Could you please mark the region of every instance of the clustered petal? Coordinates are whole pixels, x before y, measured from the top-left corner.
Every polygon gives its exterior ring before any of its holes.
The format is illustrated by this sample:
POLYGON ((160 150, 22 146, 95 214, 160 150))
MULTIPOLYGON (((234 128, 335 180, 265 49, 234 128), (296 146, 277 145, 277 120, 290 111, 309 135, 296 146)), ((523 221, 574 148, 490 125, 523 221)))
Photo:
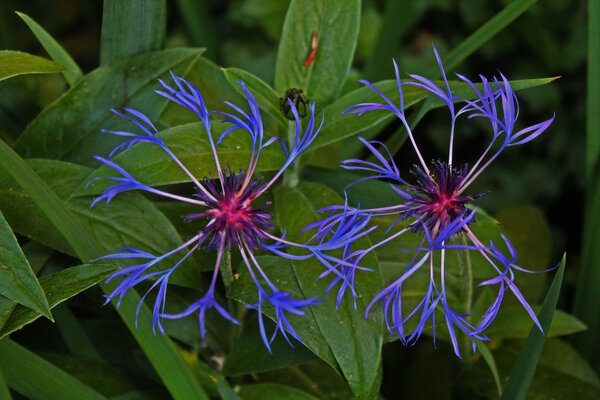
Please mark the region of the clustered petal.
POLYGON ((164 90, 157 90, 156 93, 188 109, 197 115, 203 125, 205 134, 213 154, 218 177, 197 178, 190 171, 166 145, 150 120, 140 112, 130 109, 112 112, 141 128, 145 135, 119 131, 102 131, 129 138, 110 153, 109 158, 95 157, 99 161, 113 170, 119 175, 103 178, 116 182, 93 201, 92 206, 103 200, 108 203, 117 195, 128 190, 141 190, 173 200, 185 202, 198 207, 198 212, 183 216, 185 220, 202 220, 207 222, 198 233, 180 246, 160 256, 139 249, 124 248, 101 259, 141 259, 142 263, 120 269, 108 278, 107 282, 117 278, 123 278, 107 297, 107 302, 117 298, 117 308, 127 292, 142 282, 149 280, 153 281, 138 305, 138 313, 143 302, 151 292, 156 292, 153 310, 153 329, 165 333, 162 323, 163 319, 179 319, 198 312, 201 336, 204 340, 206 332, 205 316, 208 309, 214 309, 223 317, 233 323, 239 323, 217 300, 215 289, 223 256, 226 251, 238 251, 257 289, 258 302, 247 307, 258 309, 261 335, 268 350, 275 336, 280 331, 289 343, 288 334, 300 341, 286 314, 304 315, 304 307, 319 304, 319 299, 296 299, 290 293, 279 289, 268 277, 259 264, 254 253, 262 249, 289 259, 304 259, 314 257, 322 262, 328 271, 333 271, 337 265, 344 264, 346 269, 353 269, 354 265, 330 253, 344 248, 364 234, 361 224, 352 225, 357 229, 350 229, 342 224, 335 234, 327 235, 318 234, 305 243, 295 243, 285 239, 285 230, 282 236, 272 235, 272 218, 265 206, 256 206, 255 200, 269 189, 302 152, 314 141, 321 127, 315 125, 315 102, 310 105, 311 114, 304 131, 294 103, 289 104, 296 123, 295 135, 289 148, 277 136, 266 140, 260 112, 254 96, 242 81, 238 81, 246 97, 249 113, 233 103, 225 102, 233 112, 209 111, 201 92, 195 84, 172 74, 174 87, 159 79, 164 90), (151 143, 160 147, 181 169, 195 186, 196 192, 192 197, 177 195, 144 184, 110 158, 140 142, 151 143), (165 312, 169 279, 175 270, 195 251, 214 251, 218 252, 210 285, 206 293, 180 313, 172 314, 165 312), (250 135, 252 144, 249 164, 246 170, 227 173, 219 158, 218 146, 228 135, 240 129, 250 135), (286 156, 284 163, 265 184, 254 176, 261 150, 275 142, 280 144, 286 156), (211 133, 211 116, 214 112, 225 116, 224 123, 231 124, 215 143, 211 133), (261 312, 268 303, 277 327, 271 338, 267 336, 261 312), (169 268, 160 271, 155 267, 180 253, 184 254, 169 268), (297 247, 305 253, 292 255, 283 250, 289 247, 297 247))
MULTIPOLYGON (((501 236, 510 255, 506 256, 493 241, 486 245, 476 236, 470 226, 476 221, 476 209, 470 207, 471 201, 487 193, 463 194, 473 181, 494 161, 505 148, 526 143, 541 135, 553 121, 554 116, 546 121, 515 131, 519 111, 517 97, 505 75, 489 80, 482 76, 479 87, 462 75, 456 75, 473 89, 473 98, 461 98, 452 93, 439 54, 434 49, 443 79, 442 87, 427 78, 417 75, 408 75, 413 79, 405 82, 400 80, 397 66, 394 62, 400 104, 396 104, 369 82, 361 81, 381 98, 381 103, 360 103, 349 108, 343 113, 360 115, 374 110, 383 110, 394 113, 401 122, 416 153, 418 163, 409 171, 413 178, 402 177, 392 155, 382 143, 359 138, 371 153, 375 162, 353 159, 342 161, 342 168, 366 174, 354 184, 367 180, 382 180, 390 184, 399 197, 397 203, 385 207, 366 209, 346 205, 328 207, 329 214, 321 220, 309 226, 320 231, 330 229, 331 223, 355 215, 367 220, 386 217, 395 219, 385 231, 385 238, 367 249, 348 253, 347 264, 339 264, 325 273, 338 272, 328 290, 342 279, 341 296, 347 280, 353 280, 358 265, 365 254, 404 235, 416 234, 421 237, 419 247, 403 251, 415 253, 411 260, 398 277, 374 297, 366 309, 365 319, 371 314, 375 317, 377 306, 382 304, 384 319, 388 330, 406 344, 414 343, 422 334, 427 323, 431 323, 435 334, 435 309, 441 309, 455 353, 460 357, 456 329, 465 333, 475 345, 475 339, 487 340, 484 331, 495 318, 507 290, 511 291, 523 306, 537 326, 541 328, 535 314, 516 285, 514 271, 532 272, 516 265, 516 250, 505 236, 501 236), (434 159, 431 164, 425 162, 405 115, 403 93, 404 85, 416 86, 439 98, 449 110, 451 119, 448 161, 434 159), (474 252, 482 256, 489 264, 493 277, 478 285, 497 287, 498 293, 489 308, 475 321, 472 310, 458 313, 449 298, 447 281, 448 251, 474 252), (489 145, 471 167, 467 165, 456 167, 453 161, 455 129, 456 121, 461 117, 486 119, 491 127, 492 137, 489 145), (429 282, 422 300, 414 307, 408 308, 403 304, 402 287, 419 269, 429 272, 429 282), (345 267, 353 264, 350 277, 346 276, 345 267)), ((365 231, 374 229, 365 225, 365 231)))

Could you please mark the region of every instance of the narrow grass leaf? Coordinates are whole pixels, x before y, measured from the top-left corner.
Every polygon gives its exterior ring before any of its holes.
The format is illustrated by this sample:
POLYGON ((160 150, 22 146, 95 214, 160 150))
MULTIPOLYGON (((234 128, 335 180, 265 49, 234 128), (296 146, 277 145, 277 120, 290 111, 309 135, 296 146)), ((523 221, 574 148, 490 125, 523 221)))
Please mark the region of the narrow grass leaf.
MULTIPOLYGON (((481 47, 526 11, 538 1, 536 0, 516 0, 511 2, 502 10, 464 40, 452 51, 448 54, 443 56, 444 66, 447 71, 451 70, 481 47)), ((430 73, 426 76, 439 75, 439 68, 436 66, 431 69, 430 73)))
MULTIPOLYGON (((92 341, 90 339, 79 321, 71 311, 67 304, 61 304, 54 309, 54 315, 56 324, 67 347, 72 355, 84 358, 87 360, 101 360, 101 357, 92 341)), ((108 274, 102 277, 99 281, 108 276, 108 274)))
POLYGON ((14 76, 26 74, 49 73, 54 73, 64 71, 65 67, 62 65, 53 61, 37 56, 26 53, 16 51, 4 50, 0 50, 0 81, 14 76))
POLYGON ((597 363, 600 347, 597 342, 600 334, 600 292, 598 288, 600 284, 600 270, 597 266, 597 261, 600 257, 600 231, 597 223, 600 219, 600 158, 600 91, 600 76, 597 72, 600 68, 600 1, 588 1, 588 59, 587 72, 586 157, 586 174, 587 180, 582 257, 577 285, 575 287, 575 293, 573 310, 574 314, 583 320, 589 327, 588 331, 575 338, 576 347, 589 361, 597 363))
MULTIPOLYGON (((537 367, 538 362, 544 346, 545 338, 545 334, 541 332, 537 326, 533 326, 520 354, 516 364, 504 389, 502 400, 520 400, 525 398, 537 367)), ((538 315, 539 322, 546 333, 549 330, 560 292, 566 261, 566 255, 564 255, 562 261, 538 315)))
POLYGON ((0 341, 0 365, 2 365, 6 380, 11 388, 31 400, 107 400, 105 397, 90 387, 82 383, 70 375, 23 347, 7 338, 0 341))
POLYGON ((499 398, 502 394, 502 389, 499 375, 496 363, 494 357, 492 353, 482 341, 475 339, 477 349, 488 366, 492 375, 496 387, 498 392, 499 398))
POLYGON ((100 51, 100 64, 103 65, 132 55, 160 49, 165 38, 166 26, 166 0, 131 0, 127 1, 115 0, 103 0, 103 12, 100 51))
POLYGON ((62 71, 62 75, 71 87, 77 80, 83 76, 81 69, 64 48, 43 28, 29 16, 20 12, 16 12, 19 17, 25 22, 49 55, 50 55, 51 59, 64 66, 66 70, 62 71))

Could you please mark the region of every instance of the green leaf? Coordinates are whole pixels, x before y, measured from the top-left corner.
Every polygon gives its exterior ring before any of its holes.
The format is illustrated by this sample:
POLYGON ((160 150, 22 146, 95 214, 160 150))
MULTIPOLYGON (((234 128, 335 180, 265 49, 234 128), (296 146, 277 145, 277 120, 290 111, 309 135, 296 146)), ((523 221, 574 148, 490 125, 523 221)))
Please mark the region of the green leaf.
MULTIPOLYGON (((593 170, 597 170, 600 157, 600 116, 597 111, 600 107, 600 77, 596 72, 600 67, 600 3, 593 1, 589 1, 588 16, 589 20, 588 27, 588 51, 587 82, 586 101, 587 105, 586 124, 586 169, 588 178, 594 177, 593 170)), ((590 336, 595 333, 590 332, 590 336)))
POLYGON ((274 384, 255 384, 251 385, 246 385, 241 387, 240 392, 240 396, 245 400, 260 400, 267 399, 290 400, 317 400, 317 398, 297 389, 282 385, 274 384))
POLYGON ((166 26, 166 0, 131 0, 127 1, 113 0, 104 0, 103 5, 102 27, 100 53, 100 64, 104 65, 128 56, 160 49, 165 38, 166 26))
POLYGON ((67 304, 62 304, 54 309, 54 315, 57 326, 65 343, 71 354, 84 358, 86 361, 95 360, 100 360, 101 358, 95 346, 86 333, 80 322, 69 308, 67 304))
POLYGON ((66 51, 52 36, 30 17, 24 13, 16 12, 19 17, 25 22, 50 56, 52 60, 62 65, 67 69, 61 73, 69 85, 71 86, 84 75, 77 64, 66 51))
MULTIPOLYGON (((73 267, 42 277, 40 280, 41 285, 48 299, 49 307, 52 308, 73 296, 94 285, 110 275, 115 270, 115 266, 110 266, 98 264, 91 265, 86 264, 75 267, 73 267)), ((0 331, 0 338, 7 335, 40 317, 39 313, 23 306, 18 306, 16 308, 0 331)), ((0 298, 0 304, 10 300, 0 298)))
POLYGON ((29 54, 16 51, 2 50, 0 52, 0 81, 11 77, 24 74, 45 73, 52 73, 64 71, 65 67, 53 61, 44 58, 29 54))
POLYGON ((207 57, 211 59, 218 59, 217 55, 219 48, 218 40, 221 38, 217 34, 216 24, 206 0, 176 0, 183 23, 191 38, 192 45, 199 46, 207 48, 207 57))
POLYGON ((220 382, 217 382, 217 387, 222 400, 242 400, 233 390, 224 384, 220 382))
POLYGON ((52 316, 49 307, 48 302, 38 281, 9 226, 1 212, 0 213, 0 294, 37 312, 52 320, 52 316))
POLYGON ((290 388, 294 388, 300 391, 313 396, 318 399, 328 400, 355 399, 345 379, 337 373, 324 362, 320 361, 318 362, 312 362, 304 365, 292 367, 261 374, 259 375, 261 382, 279 385, 284 385, 290 388))
MULTIPOLYGON (((108 205, 102 203, 90 208, 92 199, 88 197, 71 197, 72 193, 89 181, 90 169, 70 163, 43 159, 41 160, 29 160, 29 164, 62 200, 63 204, 86 229, 97 239, 104 254, 111 254, 124 247, 133 247, 159 254, 165 253, 181 244, 179 235, 170 222, 156 208, 151 202, 139 193, 127 193, 117 197, 108 205)), ((7 219, 12 223, 16 231, 54 248, 72 255, 76 254, 53 224, 36 206, 33 200, 18 185, 15 180, 0 172, 0 207, 5 211, 7 219)), ((193 262, 189 261, 184 263, 173 275, 169 282, 197 288, 202 286, 200 275, 193 262)))
POLYGON ((2 339, 0 343, 0 364, 3 368, 9 386, 27 398, 34 400, 77 400, 81 399, 98 400, 107 399, 105 397, 45 360, 16 343, 8 339, 2 339))
POLYGON ((40 113, 27 127, 15 145, 15 151, 27 158, 49 158, 66 160, 86 165, 97 165, 94 155, 107 156, 112 149, 122 142, 122 138, 113 135, 100 133, 100 129, 129 131, 133 128, 132 124, 113 114, 109 109, 123 106, 141 110, 152 121, 157 120, 168 101, 152 92, 161 87, 156 78, 170 79, 169 70, 178 75, 184 75, 202 52, 195 49, 171 49, 123 59, 97 69, 78 81, 71 89, 40 113))
MULTIPOLYGON (((242 334, 236 338, 226 358, 223 367, 223 373, 228 376, 264 372, 284 368, 289 366, 302 364, 318 359, 304 345, 298 344, 294 344, 294 349, 280 336, 276 336, 274 341, 270 345, 272 350, 272 354, 268 352, 261 339, 257 318, 253 318, 250 322, 244 321, 242 334)), ((273 331, 275 327, 273 323, 266 319, 264 328, 268 331, 273 331)))
MULTIPOLYGON (((538 0, 515 0, 509 4, 501 11, 483 25, 472 34, 464 40, 451 52, 443 58, 445 69, 451 70, 470 55, 480 48, 487 42, 531 7, 538 0)), ((431 75, 436 74, 440 75, 437 66, 431 69, 431 75)))
MULTIPOLYGON (((526 397, 530 384, 535 372, 544 345, 545 337, 544 333, 540 332, 536 325, 531 330, 515 366, 505 387, 502 397, 504 399, 518 400, 526 397)), ((549 330, 560 292, 566 261, 566 256, 563 256, 562 261, 550 288, 538 317, 542 329, 546 332, 549 330)))
MULTIPOLYGON (((527 337, 532 328, 533 322, 525 310, 520 306, 501 309, 493 323, 486 331, 486 335, 490 337, 500 337, 514 339, 523 339, 527 337)), ((546 337, 552 337, 566 335, 584 331, 588 328, 579 319, 560 310, 556 310, 553 316, 550 328, 546 333, 546 337)), ((532 309, 536 312, 540 311, 540 306, 532 305, 532 309)))
POLYGON ((243 90, 237 81, 242 80, 255 97, 260 108, 263 111, 273 118, 285 132, 288 128, 288 121, 284 116, 280 109, 281 97, 277 92, 261 79, 250 73, 241 69, 235 68, 225 68, 224 73, 226 78, 234 89, 238 91, 241 95, 244 95, 243 90))
POLYGON ((7 383, 4 377, 4 374, 1 367, 0 368, 0 400, 12 400, 9 389, 7 385, 7 383))
MULTIPOLYGON (((581 355, 565 341, 554 338, 547 338, 534 377, 527 393, 527 399, 535 400, 558 399, 571 400, 569 399, 593 400, 600 397, 600 383, 594 371, 581 355)), ((489 342, 492 347, 496 347, 493 353, 497 364, 501 382, 508 381, 511 370, 514 366, 523 348, 524 340, 507 340, 500 342, 489 342)), ((476 393, 483 398, 498 398, 495 388, 491 383, 489 374, 481 364, 480 360, 473 364, 468 373, 464 375, 463 383, 470 387, 472 393, 476 393)))
POLYGON ((309 99, 314 99, 321 108, 335 98, 340 91, 346 79, 356 45, 360 20, 360 0, 318 0, 310 4, 300 0, 292 0, 288 9, 283 28, 277 58, 275 76, 275 89, 283 95, 290 88, 302 88, 309 99), (309 67, 304 64, 311 51, 313 32, 317 35, 317 51, 315 59, 309 67))
POLYGON ((476 342, 477 349, 487 364, 489 368, 495 383, 499 396, 503 395, 502 394, 502 389, 499 375, 495 360, 493 355, 487 347, 485 343, 478 339, 475 339, 475 344, 476 342))
MULTIPOLYGON (((189 182, 190 179, 164 150, 152 143, 140 143, 135 145, 127 152, 114 156, 112 160, 125 169, 140 182, 150 186, 189 182)), ((200 179, 211 176, 216 176, 215 159, 202 123, 197 122, 182 125, 163 131, 160 135, 169 148, 194 176, 200 179)), ((251 140, 249 136, 241 132, 235 132, 223 140, 217 150, 220 160, 226 160, 233 171, 247 168, 251 151, 251 140)), ((274 144, 261 151, 259 164, 257 168, 259 172, 278 170, 283 164, 285 160, 283 151, 278 145, 274 144)), ((85 188, 85 184, 92 179, 118 174, 115 170, 107 166, 102 166, 91 174, 79 188, 78 195, 100 194, 107 186, 114 184, 106 180, 92 182, 89 187, 85 188)), ((215 124, 211 130, 213 138, 218 138, 227 127, 223 124, 215 124)))
MULTIPOLYGON (((150 326, 152 319, 151 313, 145 305, 138 308, 140 298, 135 291, 131 291, 122 301, 118 312, 129 330, 137 341, 169 391, 176 400, 191 399, 207 399, 206 395, 186 364, 175 346, 168 338, 154 336, 150 329, 137 329, 134 320, 138 312, 138 321, 141 326, 150 326)), ((81 259, 90 260, 104 255, 98 240, 89 233, 65 206, 59 197, 50 188, 15 152, 2 141, 0 141, 0 166, 14 178, 25 190, 39 207, 66 238, 81 259)), ((110 288, 103 286, 104 293, 110 293, 110 288)))
MULTIPOLYGON (((346 94, 324 109, 325 117, 325 122, 318 136, 310 147, 310 151, 354 135, 377 125, 391 120, 396 117, 393 113, 386 111, 370 111, 360 116, 341 114, 349 108, 359 103, 384 103, 383 99, 368 87, 363 87, 346 94)), ((426 110, 428 111, 445 105, 442 100, 436 97, 429 96, 429 93, 415 86, 404 86, 403 91, 405 108, 407 109, 425 98, 432 99, 427 103, 426 110)), ((373 85, 394 103, 399 105, 399 94, 396 80, 383 80, 373 85)), ((472 88, 466 83, 457 81, 448 81, 454 95, 466 99, 475 99, 476 95, 472 88)), ((510 82, 514 90, 521 90, 546 84, 557 78, 541 78, 539 79, 515 80, 510 82)), ((478 89, 482 88, 481 84, 477 84, 478 89)))
POLYGON ((69 374, 82 383, 87 385, 101 394, 110 398, 127 393, 135 389, 135 387, 128 376, 116 367, 106 362, 97 360, 57 353, 44 353, 40 355, 47 361, 69 374))
MULTIPOLYGON (((314 307, 309 307, 306 315, 291 320, 294 327, 308 348, 334 368, 342 372, 356 396, 360 398, 372 398, 378 391, 380 375, 379 370, 381 360, 382 330, 381 323, 364 319, 364 311, 368 302, 382 286, 376 258, 371 255, 363 260, 374 272, 360 271, 356 281, 356 291, 362 295, 357 300, 357 311, 349 293, 336 310, 335 287, 326 299, 324 303, 314 307)), ((287 229, 288 237, 295 237, 309 223, 317 218, 313 211, 332 204, 342 204, 343 200, 327 187, 312 183, 302 183, 295 188, 281 187, 275 191, 276 217, 279 224, 287 229)), ((322 297, 327 285, 327 279, 315 280, 325 269, 319 262, 313 259, 289 262, 281 259, 275 259, 270 263, 264 262, 269 276, 273 275, 275 284, 292 291, 304 298, 322 297)), ((256 294, 251 282, 244 286, 246 293, 242 300, 248 304, 255 302, 256 294)), ((367 240, 357 242, 358 246, 369 247, 367 240)), ((296 239, 300 242, 308 238, 309 232, 296 239)))
POLYGON ((581 353, 585 355, 588 360, 597 362, 600 346, 597 341, 600 334, 600 293, 598 289, 600 282, 600 269, 595 266, 600 256, 600 233, 597 222, 600 216, 600 116, 597 111, 600 107, 600 78, 597 73, 600 68, 600 3, 596 1, 588 1, 588 51, 586 104, 586 194, 582 258, 579 268, 579 275, 575 290, 573 312, 589 326, 589 331, 575 338, 577 347, 581 353))

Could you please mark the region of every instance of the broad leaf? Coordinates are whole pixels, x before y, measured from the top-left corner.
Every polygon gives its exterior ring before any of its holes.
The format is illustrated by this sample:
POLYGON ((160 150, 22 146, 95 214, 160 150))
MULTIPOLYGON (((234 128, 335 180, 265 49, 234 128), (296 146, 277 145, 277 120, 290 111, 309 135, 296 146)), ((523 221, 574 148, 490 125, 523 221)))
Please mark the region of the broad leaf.
POLYGON ((47 73, 55 73, 65 70, 64 66, 53 61, 44 58, 29 54, 16 51, 2 50, 0 52, 0 81, 11 77, 24 74, 47 73))
POLYGON ((278 123, 284 131, 288 129, 288 121, 284 116, 280 108, 282 95, 280 95, 266 83, 259 78, 244 70, 236 68, 228 68, 224 70, 225 76, 234 89, 235 89, 242 95, 244 95, 241 87, 237 82, 241 80, 254 95, 260 108, 278 123))
MULTIPOLYGON (((123 321, 140 346, 171 394, 175 400, 191 399, 206 400, 207 396, 195 378, 170 339, 163 337, 159 338, 153 335, 150 329, 138 330, 135 323, 136 317, 141 326, 150 326, 152 319, 151 313, 146 305, 137 306, 141 297, 133 290, 121 303, 118 312, 123 321)), ((62 233, 81 259, 92 259, 102 256, 102 250, 97 239, 90 234, 75 217, 53 190, 13 150, 0 140, 0 166, 7 173, 21 186, 53 224, 62 233)), ((104 293, 110 293, 110 287, 102 286, 104 293)))
MULTIPOLYGON (((50 308, 52 308, 64 301, 99 282, 115 270, 115 267, 100 264, 90 265, 85 264, 80 266, 70 268, 45 276, 40 279, 41 286, 46 294, 50 308)), ((5 336, 31 322, 38 318, 40 314, 26 307, 18 306, 0 331, 0 338, 5 336)), ((10 300, 4 299, 0 299, 0 304, 10 300)))
POLYGON ((45 316, 51 320, 52 318, 47 300, 41 287, 37 279, 2 213, 0 213, 0 295, 4 296, 13 301, 31 309, 45 316))
POLYGON ((314 99, 321 107, 331 102, 340 91, 346 79, 356 45, 360 20, 360 0, 318 0, 309 4, 301 0, 293 0, 288 9, 280 41, 275 72, 275 88, 282 96, 289 88, 301 88, 310 99, 314 99), (313 33, 317 38, 317 51, 313 62, 308 66, 304 65, 311 52, 313 33))
POLYGON ((170 49, 122 59, 97 69, 80 80, 66 93, 40 113, 28 126, 15 145, 15 150, 26 158, 38 157, 60 159, 89 165, 98 163, 93 159, 94 155, 107 155, 122 139, 113 135, 100 134, 100 129, 115 130, 130 130, 133 125, 111 113, 110 108, 128 107, 138 109, 154 122, 168 101, 152 92, 161 87, 155 78, 162 78, 170 82, 169 70, 178 75, 184 75, 202 51, 194 49, 170 49))
MULTIPOLYGON (((177 232, 170 223, 155 207, 152 203, 138 193, 124 193, 112 200, 110 204, 100 203, 91 208, 92 197, 71 197, 72 193, 86 182, 91 169, 64 162, 49 160, 30 160, 29 164, 61 198, 64 206, 72 212, 74 216, 101 244, 101 248, 104 254, 112 254, 125 247, 132 247, 151 252, 156 255, 162 254, 176 247, 182 243, 177 232)), ((13 224, 15 231, 32 238, 52 248, 74 255, 76 254, 61 234, 35 204, 29 196, 10 177, 0 173, 0 206, 4 211, 9 222, 13 224)), ((193 262, 186 262, 172 277, 171 282, 199 288, 202 284, 193 262)))
MULTIPOLYGON (((150 186, 187 182, 191 180, 168 155, 159 146, 149 143, 138 143, 128 151, 113 157, 112 160, 121 166, 140 182, 150 186)), ((217 175, 214 157, 204 127, 200 122, 181 125, 164 131, 160 134, 168 147, 195 177, 200 180, 204 178, 217 175)), ((235 131, 227 136, 217 148, 217 152, 221 163, 230 167, 232 171, 246 170, 251 153, 251 141, 249 135, 241 131, 235 131)), ((275 142, 261 151, 257 172, 278 170, 285 162, 283 149, 275 142)), ((106 181, 95 181, 86 189, 83 184, 76 193, 79 195, 100 194, 105 188, 113 183, 106 181)), ((86 182, 99 177, 115 176, 116 172, 111 167, 101 166, 90 175, 86 182)), ((215 123, 211 129, 213 138, 217 139, 230 124, 215 123)))
MULTIPOLYGON (((391 120, 396 117, 393 113, 386 111, 371 111, 360 116, 341 114, 349 108, 359 103, 385 103, 383 99, 368 87, 362 87, 342 96, 324 109, 325 121, 319 135, 310 149, 312 150, 354 135, 380 124, 391 120)), ((421 89, 414 86, 403 86, 404 104, 406 109, 410 107, 429 96, 431 100, 427 102, 426 111, 441 107, 445 104, 438 98, 421 89)), ((385 80, 374 83, 375 87, 391 100, 394 104, 399 105, 399 94, 396 80, 385 80)), ((454 95, 466 99, 473 99, 477 96, 468 84, 456 81, 448 81, 454 95)), ((542 79, 516 80, 510 82, 513 90, 520 90, 550 83, 557 78, 544 78, 542 79)), ((478 89, 481 89, 481 84, 477 84, 478 89)))
MULTIPOLYGON (((239 375, 269 371, 294 365, 303 364, 318 359, 303 345, 299 344, 292 348, 281 336, 277 336, 271 344, 272 354, 268 352, 261 338, 258 324, 256 317, 252 321, 244 323, 244 327, 241 335, 237 337, 226 359, 223 368, 223 373, 228 376, 233 375, 239 375)), ((274 328, 274 324, 269 321, 265 321, 266 330, 271 332, 274 328)))
MULTIPOLYGON (((371 255, 363 259, 366 266, 373 268, 375 272, 361 271, 357 272, 356 289, 360 296, 357 300, 357 311, 349 294, 336 310, 335 287, 321 305, 308 308, 306 315, 289 319, 310 350, 344 375, 356 396, 360 398, 373 398, 378 391, 382 341, 381 332, 381 324, 364 320, 364 310, 370 300, 382 286, 376 259, 371 255)), ((278 188, 275 193, 276 214, 278 222, 287 229, 287 238, 295 238, 304 226, 317 218, 312 212, 317 209, 333 204, 338 204, 344 201, 329 189, 321 185, 312 183, 303 183, 294 188, 284 187, 278 188)), ((260 261, 271 278, 283 289, 289 290, 304 298, 322 297, 329 279, 316 280, 325 269, 319 262, 312 259, 303 261, 289 261, 279 258, 267 257, 260 261)), ((240 292, 234 293, 235 297, 250 305, 256 301, 256 290, 248 279, 244 282, 238 282, 240 292)), ((358 241, 357 246, 368 247, 368 241, 358 241)), ((301 242, 308 237, 306 233, 296 240, 301 242)), ((240 272, 240 281, 244 278, 240 272)))

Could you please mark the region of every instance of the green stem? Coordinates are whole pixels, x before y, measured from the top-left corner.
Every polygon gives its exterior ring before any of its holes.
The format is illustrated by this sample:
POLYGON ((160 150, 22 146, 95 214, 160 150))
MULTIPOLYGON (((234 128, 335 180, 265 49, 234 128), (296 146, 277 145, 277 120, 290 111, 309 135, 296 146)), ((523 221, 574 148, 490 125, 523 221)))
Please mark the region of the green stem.
MULTIPOLYGON (((299 155, 294 161, 295 166, 287 168, 284 174, 284 179, 283 184, 288 187, 296 187, 299 182, 299 174, 301 158, 299 155)), ((288 148, 291 149, 294 145, 296 126, 295 128, 295 123, 290 121, 288 124, 287 138, 288 144, 288 148)))
MULTIPOLYGON (((472 309, 473 301, 473 280, 472 265, 469 252, 466 250, 458 250, 457 253, 460 270, 461 290, 461 298, 464 299, 463 306, 465 314, 470 314, 472 309)), ((463 335, 463 350, 470 349, 472 339, 466 335, 463 335)), ((462 235, 458 238, 453 240, 456 244, 467 245, 466 237, 462 235)), ((465 361, 469 361, 470 357, 470 351, 465 351, 465 361)), ((467 321, 470 321, 471 317, 467 317, 467 321)))

